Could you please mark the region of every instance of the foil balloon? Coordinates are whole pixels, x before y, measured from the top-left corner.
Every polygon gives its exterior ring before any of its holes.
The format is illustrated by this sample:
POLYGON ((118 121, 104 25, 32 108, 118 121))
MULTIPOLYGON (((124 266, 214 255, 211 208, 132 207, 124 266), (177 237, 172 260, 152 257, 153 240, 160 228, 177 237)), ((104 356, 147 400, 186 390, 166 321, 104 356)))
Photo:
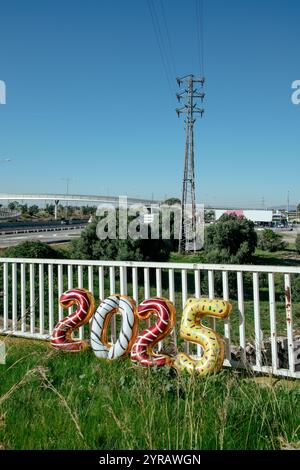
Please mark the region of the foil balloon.
POLYGON ((153 315, 157 317, 156 324, 144 330, 138 337, 132 348, 131 355, 131 359, 133 362, 145 367, 157 366, 161 366, 172 363, 173 359, 171 356, 166 355, 153 352, 153 349, 157 343, 170 333, 174 326, 176 319, 176 311, 174 305, 167 299, 157 297, 153 297, 143 301, 138 307, 138 317, 142 320, 148 319, 153 315))
POLYGON ((73 339, 72 335, 74 331, 88 322, 92 316, 95 308, 95 304, 93 294, 87 290, 82 288, 75 288, 67 291, 60 296, 60 304, 65 310, 75 304, 78 308, 74 312, 67 316, 57 323, 53 331, 51 339, 51 346, 57 349, 72 352, 77 352, 87 348, 88 346, 87 342, 82 340, 73 339))
POLYGON ((102 301, 100 305, 96 311, 92 321, 91 332, 91 346, 97 358, 113 360, 129 353, 137 335, 138 329, 138 319, 136 313, 136 307, 135 302, 131 297, 115 294, 117 295, 112 295, 102 301), (112 316, 120 312, 122 319, 122 324, 120 333, 116 343, 113 344, 108 342, 108 329, 112 316))
POLYGON ((206 327, 201 323, 201 319, 206 316, 210 316, 218 318, 225 318, 229 316, 231 312, 232 306, 228 301, 203 298, 201 299, 193 298, 188 299, 183 312, 180 330, 180 336, 186 341, 201 345, 203 349, 203 355, 200 359, 196 360, 184 353, 179 353, 175 358, 173 366, 179 371, 185 370, 191 373, 195 373, 202 376, 218 371, 222 366, 224 359, 224 342, 222 337, 214 330, 206 327))

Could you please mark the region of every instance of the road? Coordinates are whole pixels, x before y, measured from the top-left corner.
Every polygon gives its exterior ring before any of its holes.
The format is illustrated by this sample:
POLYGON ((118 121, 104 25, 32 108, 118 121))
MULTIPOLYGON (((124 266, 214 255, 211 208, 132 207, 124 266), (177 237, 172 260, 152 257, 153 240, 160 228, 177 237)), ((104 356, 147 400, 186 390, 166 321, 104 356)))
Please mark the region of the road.
POLYGON ((46 243, 53 243, 66 242, 79 237, 82 230, 82 228, 76 229, 54 231, 48 232, 42 231, 44 232, 24 233, 20 233, 8 234, 0 235, 0 248, 5 248, 17 245, 22 242, 27 241, 40 241, 46 243))

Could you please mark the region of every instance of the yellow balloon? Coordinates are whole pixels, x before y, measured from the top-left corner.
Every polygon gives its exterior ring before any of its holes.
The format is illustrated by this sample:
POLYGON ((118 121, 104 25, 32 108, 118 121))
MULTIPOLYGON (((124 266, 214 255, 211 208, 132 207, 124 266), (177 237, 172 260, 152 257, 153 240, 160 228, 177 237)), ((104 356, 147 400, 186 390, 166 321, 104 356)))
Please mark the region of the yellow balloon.
POLYGON ((206 316, 210 316, 218 318, 225 318, 230 315, 232 308, 231 303, 223 300, 202 298, 201 299, 193 298, 188 299, 183 312, 180 330, 180 336, 187 341, 201 345, 203 349, 203 355, 200 359, 195 360, 185 353, 179 353, 175 358, 173 367, 180 371, 185 370, 191 373, 195 373, 200 376, 204 376, 210 373, 218 371, 222 366, 224 359, 224 342, 222 336, 212 329, 204 326, 201 322, 201 319, 206 316))

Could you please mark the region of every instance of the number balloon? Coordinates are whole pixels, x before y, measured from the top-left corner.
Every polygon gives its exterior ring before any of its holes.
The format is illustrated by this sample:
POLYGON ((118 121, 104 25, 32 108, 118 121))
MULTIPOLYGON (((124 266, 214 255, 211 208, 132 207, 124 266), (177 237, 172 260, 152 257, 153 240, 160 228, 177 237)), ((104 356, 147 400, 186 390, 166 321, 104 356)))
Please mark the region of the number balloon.
POLYGON ((206 316, 212 316, 218 318, 227 318, 231 312, 232 306, 228 301, 218 300, 212 300, 204 298, 200 299, 192 298, 187 301, 183 313, 180 330, 180 336, 187 341, 202 345, 203 351, 203 355, 199 360, 195 360, 185 353, 179 353, 176 357, 173 365, 178 371, 186 370, 190 373, 194 372, 201 376, 204 376, 212 372, 218 371, 222 366, 224 359, 224 343, 222 337, 214 330, 206 327, 201 323, 201 319, 206 316))
POLYGON ((174 326, 176 318, 176 311, 174 305, 167 299, 157 297, 153 297, 142 302, 138 307, 138 317, 143 320, 147 319, 154 315, 158 317, 157 322, 151 327, 143 331, 142 332, 132 347, 131 356, 132 361, 146 367, 157 365, 157 366, 161 366, 172 363, 173 358, 167 355, 159 354, 153 352, 154 346, 166 336, 170 333, 174 326))
POLYGON ((72 337, 72 332, 88 322, 92 316, 95 308, 95 304, 93 294, 85 289, 81 288, 77 288, 66 291, 60 298, 60 304, 65 309, 70 307, 75 304, 77 305, 77 310, 58 322, 53 331, 51 339, 51 345, 57 349, 73 352, 77 352, 87 348, 88 344, 82 340, 74 340, 72 337))
POLYGON ((136 338, 138 330, 138 319, 136 313, 136 308, 135 301, 130 297, 119 295, 113 295, 103 300, 95 313, 92 323, 91 332, 91 346, 95 354, 98 358, 109 359, 116 359, 130 352, 132 345, 136 338), (122 319, 122 326, 118 339, 115 344, 110 344, 108 341, 108 327, 112 316, 117 313, 121 313, 122 319))

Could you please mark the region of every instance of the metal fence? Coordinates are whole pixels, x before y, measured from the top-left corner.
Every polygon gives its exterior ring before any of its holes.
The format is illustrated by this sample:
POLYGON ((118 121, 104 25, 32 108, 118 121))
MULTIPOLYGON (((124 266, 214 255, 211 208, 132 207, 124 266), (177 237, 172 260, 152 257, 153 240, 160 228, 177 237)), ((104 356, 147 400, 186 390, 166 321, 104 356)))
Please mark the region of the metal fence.
MULTIPOLYGON (((226 347, 225 366, 242 367, 253 371, 296 378, 300 378, 300 267, 288 267, 244 265, 219 265, 175 263, 98 261, 21 259, 0 258, 0 333, 36 339, 48 340, 57 321, 66 315, 58 300, 63 292, 74 287, 85 287, 94 293, 96 301, 115 293, 132 296, 137 303, 153 295, 168 297, 175 305, 177 310, 177 325, 171 336, 173 351, 184 350, 195 357, 201 355, 201 348, 195 349, 193 345, 180 340, 179 331, 180 315, 188 297, 198 297, 221 298, 232 301, 233 309, 229 318, 225 320, 211 320, 210 324, 223 335, 226 347), (295 285, 295 300, 291 297, 295 285)), ((113 340, 117 336, 116 319, 112 318, 111 332, 113 340)), ((78 337, 83 338, 88 335, 88 327, 80 327, 78 337)), ((159 346, 163 348, 167 339, 159 346)))

